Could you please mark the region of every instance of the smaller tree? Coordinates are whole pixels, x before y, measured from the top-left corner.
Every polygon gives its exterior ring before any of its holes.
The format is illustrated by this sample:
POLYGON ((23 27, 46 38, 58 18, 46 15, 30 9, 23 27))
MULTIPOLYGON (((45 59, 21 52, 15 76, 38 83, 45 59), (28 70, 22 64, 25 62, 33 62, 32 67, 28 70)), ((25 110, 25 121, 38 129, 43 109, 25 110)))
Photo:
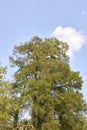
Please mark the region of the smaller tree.
POLYGON ((1 66, 0 67, 0 129, 4 129, 2 130, 7 129, 7 127, 11 124, 12 118, 12 117, 10 114, 12 99, 12 95, 11 91, 12 93, 12 88, 9 82, 7 80, 6 82, 5 76, 6 72, 6 68, 1 66))

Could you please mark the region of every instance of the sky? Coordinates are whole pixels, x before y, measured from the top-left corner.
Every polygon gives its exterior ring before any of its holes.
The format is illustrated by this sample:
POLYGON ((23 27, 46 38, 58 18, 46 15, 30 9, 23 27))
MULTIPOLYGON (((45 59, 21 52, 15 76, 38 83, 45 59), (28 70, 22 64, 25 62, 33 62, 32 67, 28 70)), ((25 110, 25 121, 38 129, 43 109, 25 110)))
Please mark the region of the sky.
POLYGON ((20 43, 23 43, 30 40, 33 36, 38 36, 42 38, 51 37, 55 37, 69 44, 70 48, 68 53, 70 57, 70 65, 72 70, 76 71, 80 71, 80 73, 84 80, 82 92, 84 96, 84 100, 85 98, 87 101, 87 69, 86 71, 87 63, 86 57, 87 55, 87 0, 0 0, 0 62, 1 62, 3 66, 7 66, 8 70, 7 79, 10 79, 13 74, 14 70, 14 69, 10 67, 9 56, 13 55, 12 54, 12 51, 15 45, 20 45, 20 43))

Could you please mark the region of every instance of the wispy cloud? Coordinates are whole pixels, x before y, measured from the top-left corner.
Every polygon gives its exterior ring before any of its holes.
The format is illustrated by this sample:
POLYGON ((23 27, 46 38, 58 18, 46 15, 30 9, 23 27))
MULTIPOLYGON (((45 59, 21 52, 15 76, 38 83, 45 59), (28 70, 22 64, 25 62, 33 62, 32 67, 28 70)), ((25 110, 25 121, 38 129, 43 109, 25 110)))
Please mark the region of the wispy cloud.
POLYGON ((85 42, 86 39, 84 34, 79 31, 78 32, 75 28, 71 27, 66 27, 58 26, 60 27, 56 27, 56 28, 52 34, 53 37, 55 37, 64 42, 67 42, 70 48, 68 53, 70 57, 72 57, 74 52, 77 51, 79 51, 85 42))
POLYGON ((81 12, 82 15, 87 15, 87 11, 84 10, 82 11, 81 12))
POLYGON ((87 76, 84 76, 83 79, 83 81, 87 81, 87 76))

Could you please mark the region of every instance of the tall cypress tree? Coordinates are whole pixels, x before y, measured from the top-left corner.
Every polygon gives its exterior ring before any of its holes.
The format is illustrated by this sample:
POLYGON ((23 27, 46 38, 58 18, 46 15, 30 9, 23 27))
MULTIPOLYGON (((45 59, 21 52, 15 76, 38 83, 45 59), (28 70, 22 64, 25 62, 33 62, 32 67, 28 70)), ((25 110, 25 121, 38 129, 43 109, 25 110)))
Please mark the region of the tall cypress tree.
POLYGON ((67 54, 68 48, 69 48, 67 44, 60 41, 55 38, 50 38, 42 39, 38 37, 33 37, 30 41, 25 43, 18 46, 15 46, 13 52, 13 56, 9 58, 12 64, 12 65, 17 66, 17 70, 14 74, 15 80, 17 85, 20 92, 21 104, 20 106, 24 106, 24 107, 29 105, 29 109, 30 111, 32 124, 36 129, 37 130, 49 130, 47 129, 54 130, 82 130, 83 128, 83 122, 84 118, 83 114, 86 110, 86 103, 84 102, 82 93, 80 91, 82 88, 82 77, 81 77, 79 72, 75 72, 71 70, 69 63, 69 58, 67 54))

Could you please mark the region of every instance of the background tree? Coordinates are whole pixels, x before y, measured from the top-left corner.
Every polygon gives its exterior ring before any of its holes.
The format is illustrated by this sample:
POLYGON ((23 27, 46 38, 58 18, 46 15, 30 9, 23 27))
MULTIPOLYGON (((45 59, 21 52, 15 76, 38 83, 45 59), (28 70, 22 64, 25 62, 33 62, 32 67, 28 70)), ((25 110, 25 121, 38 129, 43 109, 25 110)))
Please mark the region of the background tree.
POLYGON ((19 107, 20 109, 19 105, 20 107, 20 100, 18 99, 18 95, 16 89, 15 84, 12 83, 6 80, 5 76, 7 72, 7 71, 6 67, 4 67, 0 66, 0 130, 8 130, 6 129, 13 130, 17 125, 19 120, 18 120, 19 118, 17 114, 18 112, 18 115, 20 111, 19 107))
POLYGON ((79 73, 80 72, 76 72, 72 71, 69 65, 69 58, 67 54, 68 48, 68 47, 67 43, 64 43, 60 41, 55 38, 47 38, 43 40, 41 38, 37 37, 33 37, 30 41, 20 45, 21 46, 15 46, 13 52, 13 56, 9 58, 12 64, 12 65, 17 66, 17 70, 14 75, 16 83, 18 87, 16 88, 21 91, 20 92, 21 106, 29 106, 28 110, 29 108, 31 111, 31 118, 32 124, 36 129, 37 130, 49 130, 47 129, 54 130, 82 130, 83 128, 83 118, 84 118, 83 114, 86 110, 86 104, 83 99, 82 93, 80 91, 82 88, 82 78, 79 73))
POLYGON ((12 118, 12 116, 10 114, 11 105, 12 101, 12 94, 11 91, 12 93, 12 88, 9 82, 7 80, 6 82, 5 76, 6 72, 6 68, 1 66, 0 67, 0 130, 5 130, 9 127, 11 126, 12 118))

